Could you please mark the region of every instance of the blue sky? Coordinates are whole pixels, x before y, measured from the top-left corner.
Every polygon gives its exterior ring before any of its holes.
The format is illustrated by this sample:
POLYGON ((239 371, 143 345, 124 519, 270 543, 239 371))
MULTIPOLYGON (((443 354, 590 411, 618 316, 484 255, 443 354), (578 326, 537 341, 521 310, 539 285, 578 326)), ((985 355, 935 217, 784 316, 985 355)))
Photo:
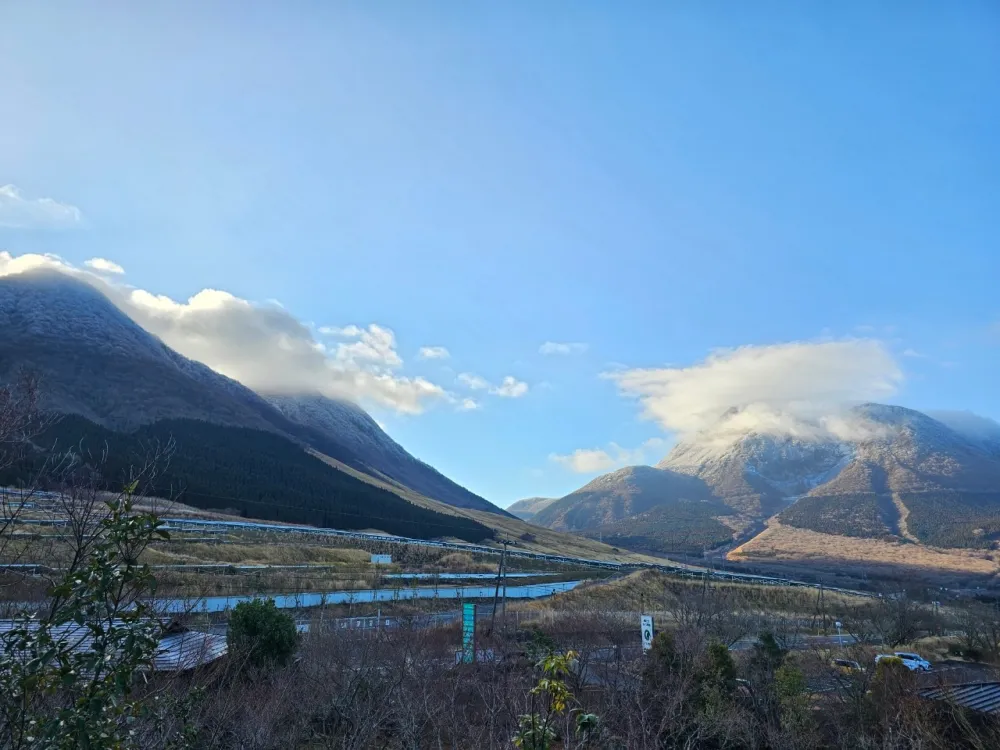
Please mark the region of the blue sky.
POLYGON ((5 199, 23 220, 0 222, 0 251, 56 254, 75 265, 98 256, 124 266, 126 284, 183 302, 207 287, 265 307, 279 301, 288 315, 311 326, 391 328, 395 363, 345 348, 378 340, 317 335, 337 362, 380 367, 381 384, 427 382, 439 390, 408 410, 357 395, 404 447, 500 505, 526 495, 564 495, 596 474, 557 456, 602 449, 615 463, 658 460, 682 422, 650 408, 649 394, 601 374, 659 367, 700 377, 713 350, 743 347, 766 353, 799 341, 790 376, 812 372, 814 345, 874 339, 896 369, 879 357, 845 375, 844 397, 882 393, 887 400, 920 408, 967 409, 1000 419, 1000 139, 1000 12, 994 2, 940 3, 378 3, 57 3, 37 2, 0 8, 0 184, 17 186, 5 199), (466 387, 458 374, 477 374, 498 391, 505 376, 528 387, 515 398, 466 387), (47 221, 40 197, 78 208, 80 216, 47 221), (566 354, 540 354, 544 342, 586 344, 566 354), (449 359, 420 359, 424 346, 446 347, 449 359))

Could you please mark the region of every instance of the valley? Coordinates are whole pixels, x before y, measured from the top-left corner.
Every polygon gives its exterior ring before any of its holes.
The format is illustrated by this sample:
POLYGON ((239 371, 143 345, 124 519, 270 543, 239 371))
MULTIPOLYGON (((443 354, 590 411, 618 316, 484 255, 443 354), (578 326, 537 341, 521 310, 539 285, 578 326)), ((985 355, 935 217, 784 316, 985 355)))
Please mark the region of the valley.
POLYGON ((43 407, 58 417, 34 440, 34 450, 0 472, 0 481, 13 487, 68 455, 77 467, 99 465, 105 489, 111 489, 157 448, 169 448, 169 468, 144 490, 210 514, 349 531, 374 529, 400 537, 444 540, 606 562, 658 565, 666 558, 753 566, 888 571, 894 568, 988 577, 996 573, 992 558, 1000 533, 1000 455, 992 426, 944 416, 943 421, 903 407, 861 403, 845 412, 839 438, 820 423, 802 423, 783 433, 741 429, 742 411, 734 406, 701 433, 685 436, 657 466, 631 466, 603 475, 563 498, 530 498, 503 510, 458 485, 405 451, 358 405, 310 393, 255 392, 174 352, 130 319, 96 288, 52 270, 0 278, 0 375, 10 381, 27 371, 37 376, 43 407), (101 363, 104 375, 96 388, 86 374, 101 363))

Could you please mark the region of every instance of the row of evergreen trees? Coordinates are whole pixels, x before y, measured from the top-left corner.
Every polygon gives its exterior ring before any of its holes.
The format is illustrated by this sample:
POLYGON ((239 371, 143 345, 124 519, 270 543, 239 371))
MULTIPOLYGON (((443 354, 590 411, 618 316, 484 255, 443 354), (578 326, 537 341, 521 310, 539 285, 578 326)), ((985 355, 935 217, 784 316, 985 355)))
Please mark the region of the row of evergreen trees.
POLYGON ((131 466, 140 465, 156 446, 174 445, 168 464, 151 489, 158 494, 198 508, 228 510, 249 518, 345 529, 375 528, 392 534, 421 538, 454 537, 476 543, 492 536, 491 529, 472 520, 419 507, 390 492, 338 471, 281 436, 248 428, 225 427, 195 420, 166 420, 147 425, 132 433, 113 432, 74 415, 62 418, 34 441, 40 449, 0 475, 0 482, 13 486, 27 481, 56 456, 70 450, 79 460, 98 468, 109 487, 123 486, 131 466))

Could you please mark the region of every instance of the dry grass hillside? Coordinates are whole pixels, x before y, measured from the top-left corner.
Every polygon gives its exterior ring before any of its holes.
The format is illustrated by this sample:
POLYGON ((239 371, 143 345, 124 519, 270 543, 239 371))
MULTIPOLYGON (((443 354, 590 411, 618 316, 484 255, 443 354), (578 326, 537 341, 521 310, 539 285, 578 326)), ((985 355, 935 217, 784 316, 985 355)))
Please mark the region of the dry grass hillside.
MULTIPOLYGON (((674 611, 704 598, 706 583, 699 579, 681 578, 649 569, 634 572, 626 576, 601 582, 585 583, 568 592, 556 595, 547 599, 520 605, 525 611, 544 611, 549 610, 603 612, 637 612, 641 610, 674 611)), ((712 597, 734 610, 758 609, 762 608, 772 612, 810 614, 816 610, 817 590, 806 587, 774 586, 731 582, 721 583, 713 582, 708 584, 712 597)), ((863 604, 866 599, 829 590, 826 594, 826 605, 833 609, 863 604)))
POLYGON ((1000 573, 1000 553, 993 551, 930 547, 909 542, 833 535, 788 526, 772 519, 764 531, 728 554, 728 560, 742 562, 790 562, 834 567, 865 568, 891 567, 903 571, 909 569, 921 572, 963 573, 994 576, 1000 573))
POLYGON ((375 479, 322 454, 314 453, 317 457, 338 469, 366 482, 391 491, 411 503, 443 513, 469 518, 497 531, 500 535, 505 536, 520 550, 530 551, 599 560, 619 562, 660 564, 662 559, 623 550, 617 550, 609 545, 593 540, 536 526, 516 518, 498 515, 490 512, 447 506, 391 481, 375 479))

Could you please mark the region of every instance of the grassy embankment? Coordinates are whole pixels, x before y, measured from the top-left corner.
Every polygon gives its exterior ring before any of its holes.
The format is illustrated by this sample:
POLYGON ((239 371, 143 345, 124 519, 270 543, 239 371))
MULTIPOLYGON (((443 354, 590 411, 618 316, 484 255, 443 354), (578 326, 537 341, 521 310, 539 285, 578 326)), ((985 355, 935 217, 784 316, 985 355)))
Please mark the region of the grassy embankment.
POLYGON ((1000 552, 978 549, 937 548, 911 542, 833 535, 788 526, 772 519, 764 531, 728 554, 728 559, 735 562, 775 563, 791 569, 796 566, 815 567, 904 582, 916 576, 930 584, 954 585, 966 578, 978 585, 995 584, 1000 575, 1000 552))
MULTIPOLYGON (((708 592, 717 602, 733 611, 763 611, 797 617, 811 617, 817 610, 817 589, 805 587, 773 586, 748 583, 703 581, 699 579, 683 578, 652 570, 640 570, 623 577, 601 582, 585 583, 571 591, 544 600, 517 605, 525 612, 637 612, 644 609, 651 612, 675 613, 680 608, 698 606, 697 600, 708 592)), ((827 590, 824 594, 824 606, 831 612, 865 604, 869 599, 827 590)))

